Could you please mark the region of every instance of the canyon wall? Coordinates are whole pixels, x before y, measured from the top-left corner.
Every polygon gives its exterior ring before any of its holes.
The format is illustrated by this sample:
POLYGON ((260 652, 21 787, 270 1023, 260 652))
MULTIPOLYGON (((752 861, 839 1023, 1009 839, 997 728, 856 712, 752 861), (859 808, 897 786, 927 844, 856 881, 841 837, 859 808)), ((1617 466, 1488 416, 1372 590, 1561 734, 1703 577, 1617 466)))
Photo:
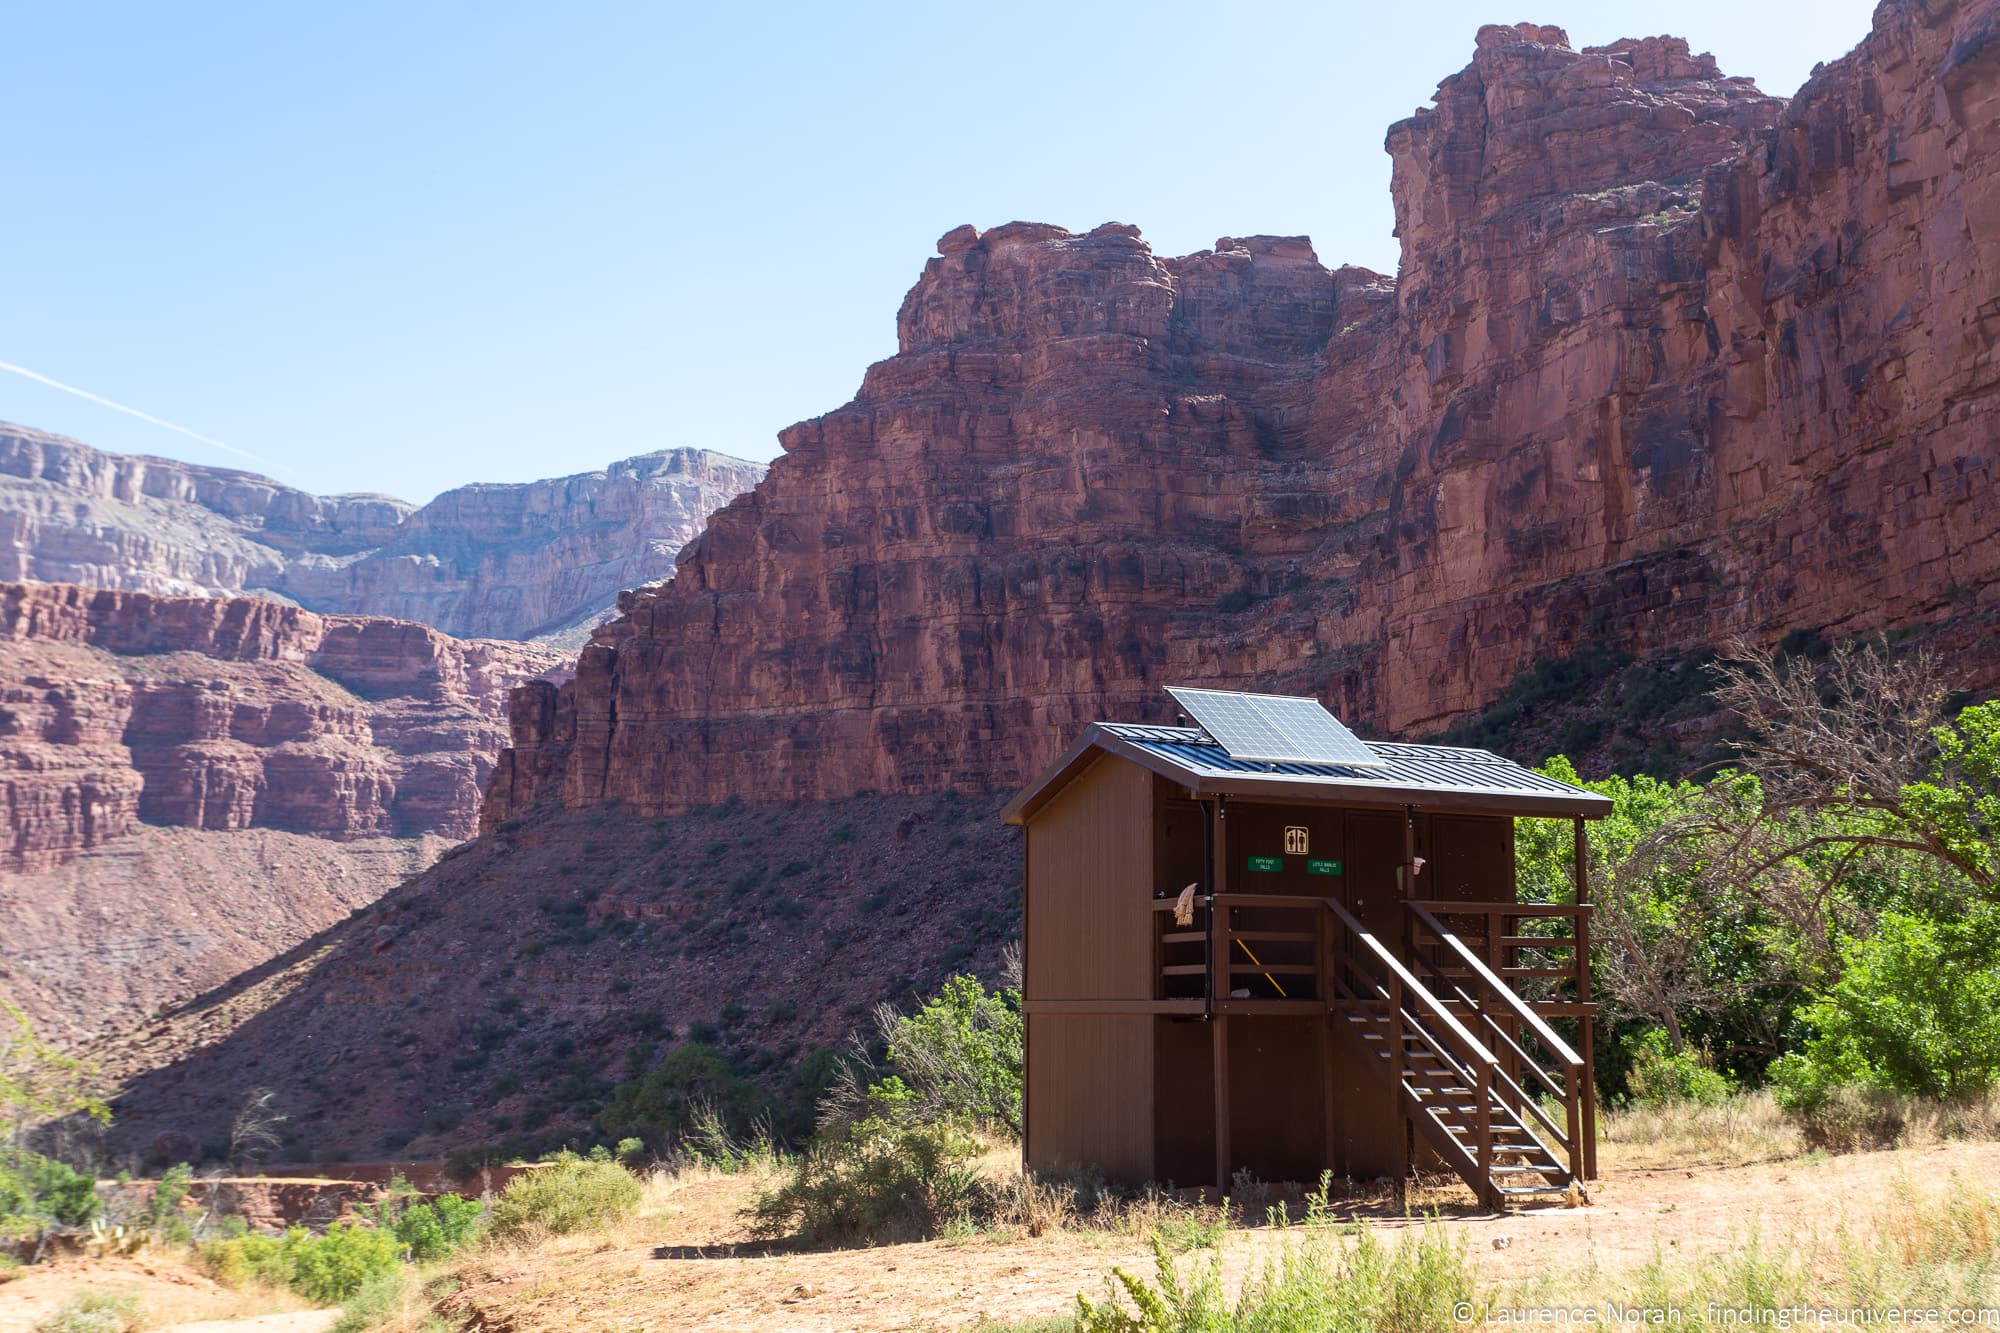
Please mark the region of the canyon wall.
POLYGON ((481 787, 503 736, 504 699, 513 686, 561 665, 560 653, 523 644, 456 640, 420 624, 354 617, 328 617, 261 599, 168 598, 50 584, 3 584, 0 595, 0 868, 43 869, 130 832, 140 823, 228 832, 259 826, 341 840, 372 836, 464 838, 472 833, 481 787))
POLYGON ((174 598, 46 584, 0 584, 0 921, 0 987, 52 1033, 69 1037, 139 1015, 264 961, 375 898, 474 830, 482 785, 505 736, 505 699, 514 685, 562 666, 561 653, 520 643, 456 640, 420 624, 320 615, 261 599, 174 598))
POLYGON ((1887 0, 1868 39, 1788 100, 1767 95, 1668 37, 1573 50, 1558 28, 1482 28, 1471 64, 1387 136, 1402 257, 1397 278, 1321 264, 1304 238, 1227 238, 1188 258, 1156 257, 1131 226, 960 228, 944 236, 898 316, 899 347, 846 406, 783 432, 784 454, 754 491, 715 515, 669 585, 629 595, 581 655, 573 684, 524 686, 488 797, 488 824, 550 800, 668 813, 735 795, 751 802, 1014 785, 1028 778, 1092 719, 1161 717, 1167 682, 1315 692, 1370 732, 1432 730, 1483 704, 1535 661, 1604 647, 1643 656, 1812 628, 1836 637, 1921 626, 1962 650, 1954 666, 1976 686, 2000 683, 1991 638, 1965 640, 2000 604, 2000 506, 1991 504, 2000 296, 2000 1, 1887 0))
POLYGON ((701 450, 681 449, 641 455, 590 473, 520 485, 471 485, 447 492, 421 508, 383 495, 316 497, 253 474, 159 459, 108 454, 67 438, 0 424, 0 579, 69 583, 170 596, 274 595, 322 612, 408 618, 458 636, 575 641, 611 607, 619 590, 670 577, 679 551, 714 510, 757 481, 763 466, 701 450))

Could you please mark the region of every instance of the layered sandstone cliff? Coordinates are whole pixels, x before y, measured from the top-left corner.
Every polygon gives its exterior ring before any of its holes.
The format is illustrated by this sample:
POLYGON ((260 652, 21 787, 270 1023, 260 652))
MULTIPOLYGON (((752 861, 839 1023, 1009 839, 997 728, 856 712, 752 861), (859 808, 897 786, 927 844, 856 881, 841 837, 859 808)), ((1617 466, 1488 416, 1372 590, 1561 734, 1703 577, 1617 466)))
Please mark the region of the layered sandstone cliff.
POLYGON ((277 595, 318 611, 411 619, 462 637, 578 639, 626 589, 671 576, 678 553, 711 512, 756 482, 763 466, 702 450, 680 449, 637 456, 591 473, 519 485, 472 485, 445 493, 421 508, 384 496, 314 496, 249 473, 98 451, 78 442, 21 427, 0 425, 0 578, 68 583, 173 596, 277 595))
POLYGON ((482 785, 504 737, 504 700, 512 686, 562 665, 561 653, 516 643, 455 640, 419 624, 354 617, 328 617, 260 599, 167 598, 48 584, 0 584, 0 921, 0 986, 53 1033, 70 1036, 185 996, 264 960, 382 893, 473 830, 482 785))
POLYGON ((0 869, 43 869, 132 831, 139 822, 223 832, 262 827, 337 839, 469 835, 492 756, 503 740, 503 702, 510 688, 562 664, 556 651, 512 643, 455 640, 419 624, 357 617, 328 617, 260 599, 166 598, 48 584, 0 584, 0 810, 6 815, 0 869))
MULTIPOLYGON (((1887 2, 1869 39, 1786 102, 1665 37, 1573 51, 1559 29, 1483 28, 1471 64, 1388 136, 1402 257, 1398 278, 1322 266, 1303 238, 1230 239, 1185 259, 1157 257, 1128 225, 1077 234, 1034 223, 948 233, 902 307, 897 356, 871 367, 854 402, 782 434, 786 452, 755 491, 716 515, 671 585, 633 596, 583 653, 573 685, 524 688, 487 804, 494 819, 547 799, 669 811, 734 795, 753 801, 1020 783, 1093 718, 1156 715, 1164 682, 1311 690, 1377 732, 1433 728, 1488 700, 1525 666, 1588 646, 1645 654, 1811 627, 1835 636, 1944 621, 2000 600, 2000 507, 1991 504, 2000 297, 2000 3, 1887 2)), ((1993 683, 1990 651, 1963 663, 1993 683)))

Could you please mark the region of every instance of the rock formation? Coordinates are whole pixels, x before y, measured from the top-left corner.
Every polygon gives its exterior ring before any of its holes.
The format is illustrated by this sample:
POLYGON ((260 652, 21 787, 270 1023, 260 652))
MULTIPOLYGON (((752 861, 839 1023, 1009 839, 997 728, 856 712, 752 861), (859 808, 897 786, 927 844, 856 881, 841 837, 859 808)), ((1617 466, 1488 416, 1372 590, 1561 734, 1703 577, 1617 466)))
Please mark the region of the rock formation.
MULTIPOLYGON (((1867 40, 1788 100, 1765 95, 1670 37, 1573 50, 1558 28, 1482 28, 1472 63, 1387 137, 1402 254, 1398 278, 1322 266, 1303 238, 1228 239, 1185 259, 1158 258, 1129 225, 1078 234, 1035 223, 947 233, 898 315, 899 353, 870 368, 853 403, 782 433, 786 453, 752 494, 715 516, 669 585, 630 596, 581 656, 573 684, 525 686, 487 803, 492 821, 550 799, 664 813, 736 795, 749 802, 1018 784, 1093 718, 1158 716, 1164 682, 1311 690, 1377 733, 1435 728, 1481 704, 1536 660, 1603 646, 1640 655, 1811 628, 1835 637, 1953 621, 2000 602, 2000 506, 1991 504, 2000 259, 2000 2, 1888 0, 1867 40)), ((1961 664, 1990 685, 2000 674, 1990 650, 1961 664)))
POLYGON ((172 598, 44 584, 0 584, 0 921, 0 984, 56 1033, 129 1017, 258 963, 371 900, 474 829, 481 787, 504 737, 504 699, 513 685, 561 666, 561 653, 516 643, 455 640, 419 624, 354 617, 327 617, 261 599, 172 598))
POLYGON ((1323 266, 1300 238, 1229 239, 1188 258, 1161 259, 1126 225, 1081 234, 1030 224, 949 232, 901 309, 898 355, 871 368, 854 403, 784 432, 786 452, 755 491, 716 515, 666 587, 628 594, 579 659, 575 684, 523 686, 485 807, 488 834, 325 939, 325 951, 216 994, 105 1050, 129 1082, 112 1131, 130 1146, 221 1137, 247 1086, 284 1086, 301 1147, 433 1153, 522 1132, 559 1138, 585 1123, 635 1056, 711 1023, 772 1078, 813 1044, 834 1042, 883 995, 904 999, 961 963, 991 969, 1013 922, 1019 849, 990 818, 998 799, 1092 717, 1157 717, 1165 682, 1313 689, 1371 733, 1429 727, 1477 705, 1537 660, 1679 652, 1728 637, 1911 628, 1962 652, 1954 666, 2000 684, 2000 507, 1990 502, 2000 281, 2000 1, 1891 3, 1867 42, 1782 102, 1662 37, 1576 52, 1551 28, 1484 28, 1471 66, 1388 136, 1404 255, 1399 278, 1323 266))
POLYGON ((316 497, 252 474, 158 459, 106 454, 70 439, 0 424, 0 578, 68 583, 173 596, 274 595, 319 611, 414 620, 462 637, 577 639, 612 606, 618 591, 671 576, 677 554, 712 512, 755 482, 763 467, 702 450, 682 449, 642 455, 591 473, 521 485, 472 485, 445 493, 421 508, 382 495, 316 497))
POLYGON ((472 833, 481 785, 500 742, 503 701, 510 687, 561 665, 559 652, 511 643, 454 640, 422 625, 357 617, 327 617, 260 599, 167 598, 46 584, 0 584, 0 747, 6 840, 0 858, 7 869, 43 868, 131 831, 138 822, 227 832, 258 826, 339 839, 373 836, 462 838, 472 833))

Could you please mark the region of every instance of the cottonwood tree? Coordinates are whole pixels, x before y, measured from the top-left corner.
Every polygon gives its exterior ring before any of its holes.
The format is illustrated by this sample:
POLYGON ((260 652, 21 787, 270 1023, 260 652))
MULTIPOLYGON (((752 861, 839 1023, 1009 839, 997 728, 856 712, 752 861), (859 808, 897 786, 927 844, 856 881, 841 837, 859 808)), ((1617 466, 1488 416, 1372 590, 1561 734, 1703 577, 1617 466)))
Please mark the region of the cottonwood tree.
POLYGON ((1933 860, 1990 898, 1996 895, 1995 831, 2000 831, 2000 703, 1972 706, 1948 721, 1945 708, 1954 686, 1935 655, 1922 651, 1895 658, 1878 645, 1834 648, 1823 665, 1782 658, 1774 652, 1737 647, 1717 663, 1716 701, 1739 720, 1749 738, 1738 743, 1741 768, 1759 779, 1763 797, 1755 818, 1736 827, 1732 869, 1753 878, 1816 854, 1832 854, 1835 878, 1871 851, 1905 852, 1933 860))

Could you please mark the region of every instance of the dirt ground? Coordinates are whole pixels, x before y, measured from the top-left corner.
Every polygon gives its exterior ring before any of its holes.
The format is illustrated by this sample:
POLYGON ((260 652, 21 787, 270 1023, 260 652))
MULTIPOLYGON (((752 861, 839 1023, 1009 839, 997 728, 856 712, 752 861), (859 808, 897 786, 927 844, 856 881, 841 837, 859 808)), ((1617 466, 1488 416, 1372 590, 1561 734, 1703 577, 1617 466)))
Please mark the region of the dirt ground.
MULTIPOLYGON (((484 1251, 457 1270, 464 1286, 446 1307, 458 1319, 515 1333, 617 1333, 663 1330, 831 1333, 966 1329, 986 1319, 1011 1322, 1064 1315, 1080 1291, 1096 1295, 1113 1264, 1150 1275, 1149 1249, 1138 1236, 1099 1231, 1058 1231, 1042 1236, 986 1235, 827 1253, 790 1251, 749 1242, 740 1216, 755 1181, 712 1175, 655 1181, 638 1216, 607 1236, 556 1239, 523 1251, 484 1251)), ((2000 1142, 1957 1142, 1934 1147, 1830 1157, 1817 1155, 1746 1165, 1608 1166, 1585 1207, 1548 1206, 1501 1215, 1472 1210, 1462 1189, 1441 1190, 1419 1202, 1467 1240, 1483 1284, 1521 1283, 1547 1273, 1612 1272, 1644 1264, 1658 1252, 1694 1255, 1731 1249, 1755 1226, 1765 1240, 1827 1240, 1844 1221, 1865 1219, 1906 1180, 1935 1189, 1956 1179, 1987 1187, 2000 1177, 2000 1142)), ((81 1289, 136 1290, 152 1327, 192 1333, 319 1333, 333 1312, 300 1310, 282 1294, 232 1292, 174 1259, 65 1259, 0 1282, 0 1333, 28 1333, 35 1321, 81 1289)), ((1274 1241, 1270 1229, 1231 1230, 1223 1249, 1226 1270, 1237 1277, 1274 1241)), ((1387 1234, 1413 1224, 1375 1199, 1356 1199, 1350 1208, 1387 1234)))
MULTIPOLYGON (((482 1258, 450 1309, 514 1333, 646 1330, 782 1330, 809 1333, 967 1328, 984 1319, 1017 1321, 1065 1314, 1080 1291, 1099 1295, 1103 1276, 1115 1263, 1149 1275, 1150 1254, 1138 1238, 1068 1231, 1035 1238, 969 1238, 836 1252, 772 1253, 746 1242, 738 1214, 747 1190, 741 1179, 707 1177, 659 1189, 625 1235, 482 1258)), ((1584 1208, 1546 1207, 1506 1215, 1446 1210, 1443 1224, 1467 1237, 1483 1282, 1524 1281, 1550 1271, 1614 1270, 1644 1264, 1657 1250, 1690 1254, 1729 1249, 1755 1225, 1765 1239, 1821 1237, 1892 1193, 1900 1177, 1937 1185, 1954 1176, 1981 1184, 2000 1178, 2000 1143, 1958 1143, 1938 1147, 1726 1167, 1608 1169, 1584 1208)), ((1238 1274, 1272 1238, 1266 1229, 1233 1232, 1224 1248, 1226 1268, 1238 1274)), ((1373 1224, 1389 1230, 1411 1225, 1402 1217, 1378 1216, 1373 1224)))
POLYGON ((132 1257, 70 1257, 17 1270, 11 1280, 0 1281, 0 1333, 29 1333, 34 1324, 80 1291, 135 1292, 150 1330, 223 1327, 269 1333, 315 1333, 331 1324, 337 1312, 304 1310, 304 1302, 281 1292, 235 1290, 216 1282, 173 1257, 143 1254, 132 1257), (269 1322, 243 1322, 270 1315, 269 1322))

